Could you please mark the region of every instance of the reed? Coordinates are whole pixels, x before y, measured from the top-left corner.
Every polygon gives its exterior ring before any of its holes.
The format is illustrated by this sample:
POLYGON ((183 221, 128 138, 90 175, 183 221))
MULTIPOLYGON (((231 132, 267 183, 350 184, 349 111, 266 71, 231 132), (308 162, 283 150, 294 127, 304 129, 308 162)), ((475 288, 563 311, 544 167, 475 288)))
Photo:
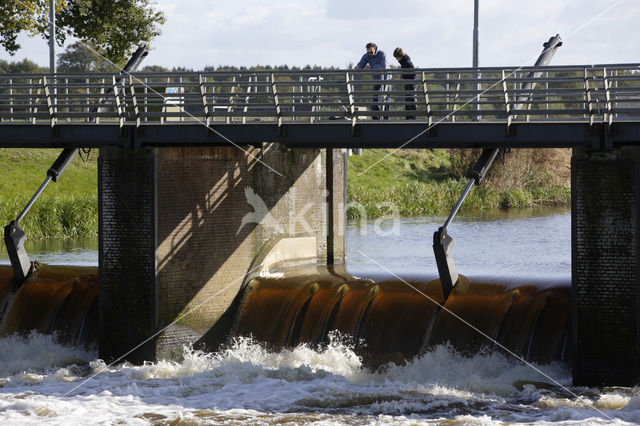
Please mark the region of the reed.
MULTIPOLYGON (((62 197, 42 196, 32 207, 20 224, 20 228, 25 231, 30 238, 61 238, 91 236, 97 235, 98 223, 97 199, 92 195, 77 196, 76 195, 62 197)), ((16 218, 25 205, 22 199, 16 197, 8 199, 0 199, 0 224, 5 225, 16 218)))
MULTIPOLYGON (((447 215, 455 204, 468 181, 464 176, 464 171, 472 164, 474 157, 470 152, 449 152, 442 150, 417 150, 398 152, 385 158, 391 150, 365 150, 362 156, 349 158, 348 197, 349 203, 346 215, 351 218, 366 216, 372 218, 393 214, 404 216, 433 215, 447 215), (372 168, 366 169, 379 160, 383 160, 372 168)), ((541 156, 533 151, 523 151, 496 162, 494 173, 481 185, 473 188, 461 208, 461 213, 472 213, 485 210, 505 208, 524 208, 542 205, 568 205, 570 201, 569 173, 566 165, 569 158, 565 153, 545 154, 541 156)))
MULTIPOLYGON (((67 238, 97 235, 98 224, 97 191, 97 150, 90 155, 75 159, 57 183, 51 182, 20 223, 20 227, 25 231, 30 239, 45 238, 67 238)), ((11 221, 15 219, 46 177, 46 173, 61 151, 52 149, 0 149, 0 163, 4 171, 0 175, 0 225, 3 227, 11 221)))

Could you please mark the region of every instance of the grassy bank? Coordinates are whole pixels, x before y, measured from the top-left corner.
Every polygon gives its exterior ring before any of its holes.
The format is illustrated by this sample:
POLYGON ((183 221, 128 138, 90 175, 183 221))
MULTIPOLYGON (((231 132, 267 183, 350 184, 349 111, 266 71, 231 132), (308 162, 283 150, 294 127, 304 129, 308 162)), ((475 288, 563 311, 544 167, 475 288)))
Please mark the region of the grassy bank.
MULTIPOLYGON (((368 218, 395 213, 405 216, 428 215, 448 215, 469 180, 463 177, 469 163, 473 163, 472 155, 461 156, 444 150, 408 150, 398 151, 387 157, 391 150, 364 150, 363 155, 350 157, 348 168, 348 217, 359 217, 366 213, 368 218)), ((564 205, 570 203, 570 188, 567 170, 560 170, 569 166, 554 163, 565 163, 568 158, 565 153, 560 153, 561 158, 546 158, 542 161, 553 164, 554 168, 545 168, 535 157, 536 153, 509 153, 504 161, 497 159, 494 168, 494 173, 483 184, 472 189, 461 209, 462 213, 501 208, 521 208, 542 205, 564 205)))
MULTIPOLYGON (((400 150, 383 159, 391 150, 364 150, 363 155, 348 157, 348 181, 349 217, 377 217, 393 213, 405 216, 428 215, 447 215, 468 182, 463 176, 473 158, 473 153, 452 154, 444 150, 400 150)), ((482 185, 473 189, 462 207, 462 212, 474 212, 487 209, 569 204, 570 198, 568 174, 557 172, 566 166, 566 158, 542 158, 513 152, 507 157, 508 161, 497 160, 494 166, 494 174, 482 185)), ((30 238, 97 236, 98 221, 97 206, 97 151, 93 151, 86 162, 77 157, 59 181, 50 183, 20 225, 30 238)), ((14 220, 45 178, 47 171, 61 150, 32 150, 0 149, 0 225, 4 226, 14 220)))
MULTIPOLYGON (((29 238, 59 237, 73 237, 97 235, 97 151, 93 151, 86 162, 77 157, 65 172, 58 182, 50 182, 43 193, 20 223, 20 227, 26 232, 29 238)), ((4 226, 17 217, 31 197, 46 178, 46 172, 62 150, 10 149, 0 149, 0 166, 2 170, 0 177, 0 225, 4 226)))

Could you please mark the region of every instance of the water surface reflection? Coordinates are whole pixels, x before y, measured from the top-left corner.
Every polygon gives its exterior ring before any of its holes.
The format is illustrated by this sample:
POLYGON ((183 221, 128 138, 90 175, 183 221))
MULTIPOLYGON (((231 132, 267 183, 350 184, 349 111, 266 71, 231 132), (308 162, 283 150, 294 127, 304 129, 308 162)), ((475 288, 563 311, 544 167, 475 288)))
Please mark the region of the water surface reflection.
MULTIPOLYGON (((516 276, 568 278, 571 272, 571 214, 568 208, 542 208, 488 212, 477 215, 457 216, 448 229, 455 242, 453 256, 459 272, 468 275, 516 276)), ((398 274, 408 273, 419 274, 437 271, 432 248, 433 234, 445 221, 445 217, 413 217, 371 221, 349 220, 347 227, 347 264, 349 273, 360 275, 382 270, 378 264, 398 274)))
MULTIPOLYGON (((41 263, 55 265, 98 266, 98 237, 85 237, 87 238, 65 239, 26 239, 25 248, 31 260, 37 260, 41 263)), ((4 244, 0 244, 0 264, 10 264, 4 244)))
MULTIPOLYGON (((455 241, 453 253, 459 272, 468 275, 477 275, 566 278, 570 276, 571 264, 570 211, 567 207, 555 208, 542 208, 485 212, 475 215, 459 215, 448 228, 455 241)), ((433 232, 444 223, 445 217, 411 217, 368 221, 349 220, 346 231, 348 272, 357 275, 368 275, 383 271, 375 262, 398 274, 433 274, 437 271, 432 249, 433 232)), ((37 259, 40 263, 86 266, 98 266, 98 238, 27 240, 26 249, 32 260, 37 259)), ((0 244, 0 264, 9 264, 4 245, 0 244)))

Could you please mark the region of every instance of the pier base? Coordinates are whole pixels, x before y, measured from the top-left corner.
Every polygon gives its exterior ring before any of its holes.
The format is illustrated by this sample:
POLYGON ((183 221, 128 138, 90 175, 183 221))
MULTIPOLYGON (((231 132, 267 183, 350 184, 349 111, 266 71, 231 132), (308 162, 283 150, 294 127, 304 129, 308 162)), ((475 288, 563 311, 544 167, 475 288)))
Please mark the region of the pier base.
POLYGON ((99 163, 99 200, 100 358, 113 360, 121 357, 135 363, 180 355, 183 345, 196 340, 210 329, 230 305, 248 276, 269 270, 308 263, 344 263, 344 234, 345 158, 342 150, 301 149, 291 150, 276 144, 265 144, 260 148, 246 147, 246 152, 234 147, 135 149, 101 148, 99 163))
POLYGON ((640 151, 636 149, 623 149, 614 151, 598 152, 574 150, 572 161, 572 281, 574 354, 573 375, 574 384, 594 386, 607 385, 634 386, 640 381, 640 151))

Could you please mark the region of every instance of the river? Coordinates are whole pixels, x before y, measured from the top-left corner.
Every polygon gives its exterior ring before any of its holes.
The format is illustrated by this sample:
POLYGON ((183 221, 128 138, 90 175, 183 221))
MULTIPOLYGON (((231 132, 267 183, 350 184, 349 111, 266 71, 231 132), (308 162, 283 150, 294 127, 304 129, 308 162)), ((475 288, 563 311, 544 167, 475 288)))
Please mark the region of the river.
MULTIPOLYGON (((248 338, 239 338, 217 353, 206 353, 185 349, 182 362, 156 362, 141 366, 121 365, 108 366, 98 359, 95 350, 59 345, 52 336, 36 335, 0 338, 0 421, 4 424, 64 423, 85 424, 210 424, 215 423, 248 424, 411 424, 422 423, 483 424, 560 422, 567 424, 635 424, 640 421, 640 387, 591 388, 571 386, 571 369, 563 364, 528 365, 507 354, 485 352, 465 357, 443 344, 403 365, 391 364, 375 371, 368 370, 348 342, 335 335, 327 345, 317 350, 304 346, 273 351, 248 338)), ((453 255, 460 273, 470 276, 529 277, 570 280, 570 213, 565 209, 538 209, 458 217, 448 230, 455 240, 453 255)), ((436 270, 431 246, 433 233, 445 218, 404 218, 364 223, 350 221, 347 228, 348 271, 354 275, 401 274, 433 276, 436 270)), ((97 241, 34 244, 26 247, 33 258, 45 263, 97 265, 97 241)), ((0 263, 8 263, 5 256, 0 263)))
MULTIPOLYGON (((449 227, 449 232, 455 239, 454 257, 461 273, 473 275, 482 274, 517 276, 554 276, 569 277, 571 264, 570 237, 570 212, 565 208, 543 207, 543 208, 501 211, 493 211, 472 216, 458 215, 449 227)), ((393 219, 383 218, 375 220, 348 220, 346 231, 348 272, 357 275, 369 274, 386 268, 398 273, 434 274, 436 269, 432 246, 433 232, 445 222, 445 217, 400 217, 393 219)), ((98 238, 64 240, 27 240, 25 247, 31 258, 46 264, 65 264, 81 266, 98 266, 98 238)), ((0 244, 0 264, 10 264, 4 246, 0 244)))

